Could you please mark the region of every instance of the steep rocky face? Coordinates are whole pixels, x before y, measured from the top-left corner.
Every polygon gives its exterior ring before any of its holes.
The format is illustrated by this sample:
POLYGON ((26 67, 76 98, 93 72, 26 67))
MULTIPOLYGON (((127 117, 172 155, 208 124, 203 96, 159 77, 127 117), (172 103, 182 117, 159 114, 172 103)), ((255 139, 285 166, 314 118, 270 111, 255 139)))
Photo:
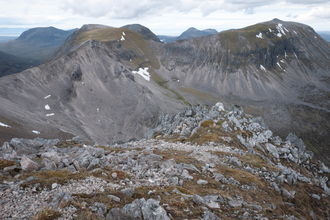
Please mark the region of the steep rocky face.
POLYGON ((77 44, 65 55, 56 60, 28 70, 22 73, 2 78, 0 84, 0 102, 5 106, 1 110, 1 116, 7 120, 10 128, 1 128, 8 131, 19 126, 24 128, 27 133, 39 136, 49 136, 60 130, 67 133, 80 135, 87 140, 100 143, 107 143, 119 140, 127 141, 132 138, 140 138, 151 126, 161 112, 172 112, 183 106, 178 100, 168 94, 153 81, 149 81, 134 73, 117 60, 116 54, 112 51, 101 41, 88 40, 77 44))
POLYGON ((208 102, 213 103, 217 99, 229 103, 239 104, 252 114, 258 113, 262 115, 269 126, 278 134, 284 137, 285 133, 294 131, 307 142, 309 147, 318 146, 318 150, 314 149, 317 154, 328 162, 330 158, 327 152, 330 130, 330 125, 327 121, 330 117, 329 96, 330 92, 329 88, 330 66, 329 62, 330 54, 329 44, 324 40, 309 27, 302 24, 281 21, 275 18, 274 20, 237 30, 232 30, 209 36, 170 43, 163 45, 159 57, 163 67, 158 71, 171 88, 181 92, 190 103, 208 102))

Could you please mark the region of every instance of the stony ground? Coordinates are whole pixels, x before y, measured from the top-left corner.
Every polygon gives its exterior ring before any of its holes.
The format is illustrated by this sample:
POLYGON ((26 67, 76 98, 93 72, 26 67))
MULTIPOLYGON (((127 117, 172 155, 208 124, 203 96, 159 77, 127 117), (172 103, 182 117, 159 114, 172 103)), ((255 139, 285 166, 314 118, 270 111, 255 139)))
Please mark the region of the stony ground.
POLYGON ((146 135, 152 138, 107 146, 87 145, 78 137, 65 141, 40 139, 28 140, 15 138, 2 146, 0 165, 1 170, 0 179, 0 219, 7 219, 330 219, 330 209, 329 168, 319 161, 314 161, 312 152, 306 151, 303 142, 292 133, 284 140, 273 136, 272 132, 265 126, 260 118, 253 119, 239 108, 226 110, 219 104, 209 110, 204 107, 191 107, 175 116, 162 116, 154 128, 146 135))

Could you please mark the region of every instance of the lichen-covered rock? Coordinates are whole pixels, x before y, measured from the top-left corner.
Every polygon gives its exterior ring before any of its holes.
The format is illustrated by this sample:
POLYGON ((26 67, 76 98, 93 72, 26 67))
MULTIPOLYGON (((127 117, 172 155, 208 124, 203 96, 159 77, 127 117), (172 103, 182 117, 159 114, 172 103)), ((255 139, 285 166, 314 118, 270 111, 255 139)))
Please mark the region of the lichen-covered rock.
POLYGON ((142 208, 141 208, 144 220, 170 220, 170 219, 167 215, 166 210, 165 212, 164 208, 159 205, 159 201, 157 201, 153 199, 148 199, 147 201, 143 201, 142 208))

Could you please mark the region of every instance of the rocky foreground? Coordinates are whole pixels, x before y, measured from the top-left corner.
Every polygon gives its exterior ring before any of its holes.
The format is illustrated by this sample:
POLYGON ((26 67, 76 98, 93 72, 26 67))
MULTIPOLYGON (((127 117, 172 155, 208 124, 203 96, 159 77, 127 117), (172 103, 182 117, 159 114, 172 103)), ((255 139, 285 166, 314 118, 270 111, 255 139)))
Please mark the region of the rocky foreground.
POLYGON ((117 143, 109 146, 87 145, 78 137, 66 141, 39 139, 30 140, 14 138, 2 146, 0 162, 0 219, 205 219, 330 219, 330 169, 321 162, 313 160, 313 153, 306 150, 303 141, 291 133, 284 141, 279 137, 274 137, 272 132, 264 125, 262 118, 254 118, 245 114, 238 105, 226 110, 220 102, 209 110, 202 106, 189 107, 175 116, 167 115, 161 116, 155 127, 146 134, 146 139, 124 143, 117 143))

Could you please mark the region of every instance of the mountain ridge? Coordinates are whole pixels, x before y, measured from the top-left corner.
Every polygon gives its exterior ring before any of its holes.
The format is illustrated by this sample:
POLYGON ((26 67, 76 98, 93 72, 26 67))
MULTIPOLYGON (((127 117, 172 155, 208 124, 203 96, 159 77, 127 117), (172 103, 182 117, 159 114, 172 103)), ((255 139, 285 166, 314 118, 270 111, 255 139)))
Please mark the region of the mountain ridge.
POLYGON ((16 39, 5 43, 0 44, 0 49, 1 51, 32 61, 33 66, 39 65, 49 57, 56 51, 58 47, 62 45, 67 39, 75 30, 75 29, 67 31, 62 30, 52 27, 43 27, 41 28, 32 28, 25 31, 16 39))
MULTIPOLYGON (((60 114, 55 120, 45 117, 46 112, 43 105, 35 109, 37 97, 32 99, 30 111, 37 111, 43 122, 37 122, 45 125, 50 124, 83 137, 90 141, 103 142, 142 138, 142 133, 155 122, 159 114, 181 109, 188 103, 213 105, 218 100, 222 100, 225 104, 234 103, 240 105, 249 113, 257 111, 275 132, 283 138, 285 134, 295 131, 307 144, 308 148, 314 151, 317 157, 326 162, 330 161, 327 148, 330 126, 325 119, 329 118, 329 105, 327 97, 329 93, 329 44, 316 34, 312 28, 302 24, 277 20, 272 20, 237 30, 224 31, 217 34, 173 42, 164 44, 153 40, 145 40, 142 35, 124 28, 117 28, 95 25, 88 25, 75 32, 57 52, 41 66, 22 74, 0 80, 1 85, 12 85, 11 89, 0 91, 0 97, 3 103, 8 103, 11 110, 23 100, 21 92, 11 95, 8 91, 25 91, 29 94, 34 94, 33 90, 27 90, 28 79, 34 70, 37 78, 45 71, 53 74, 45 77, 53 82, 53 87, 57 94, 51 95, 62 102, 55 115, 60 114), (105 120, 104 129, 110 131, 106 124, 114 120, 130 118, 122 127, 122 122, 116 121, 120 125, 112 130, 113 138, 105 137, 101 126, 96 126, 98 116, 100 120, 105 120), (140 104, 145 101, 153 111, 140 117, 133 108, 126 112, 122 109, 129 109, 129 103, 136 100, 140 104), (95 108, 104 109, 113 109, 112 103, 122 103, 123 108, 117 108, 123 115, 100 114, 95 108), (132 114, 137 117, 136 126, 129 135, 120 134, 122 128, 128 128, 132 114), (118 95, 118 91, 125 93, 118 101, 114 101, 114 95, 118 95), (127 94, 141 94, 141 97, 131 100, 127 94), (118 90, 111 90, 109 98, 104 97, 109 91, 110 85, 118 90), (69 122, 66 118, 70 118, 69 129, 64 126, 69 122), (63 87, 56 87, 55 82, 59 82, 63 87), (141 132, 136 137, 133 130, 141 132), (84 80, 85 76, 88 80, 88 84, 84 80), (161 98, 167 102, 161 103, 161 98), (171 105, 176 106, 171 111, 171 105), (143 120, 149 122, 144 125, 143 120)), ((50 86, 41 85, 39 97, 46 97, 50 86)), ((20 118, 17 111, 13 117, 13 111, 6 111, 7 118, 20 118)))
POLYGON ((193 27, 192 27, 190 28, 189 28, 185 31, 179 36, 175 37, 174 35, 173 37, 164 35, 158 35, 158 38, 162 39, 162 41, 166 43, 170 43, 178 40, 182 40, 191 38, 207 36, 208 35, 216 34, 219 32, 214 29, 211 29, 211 28, 203 30, 199 30, 193 27))

